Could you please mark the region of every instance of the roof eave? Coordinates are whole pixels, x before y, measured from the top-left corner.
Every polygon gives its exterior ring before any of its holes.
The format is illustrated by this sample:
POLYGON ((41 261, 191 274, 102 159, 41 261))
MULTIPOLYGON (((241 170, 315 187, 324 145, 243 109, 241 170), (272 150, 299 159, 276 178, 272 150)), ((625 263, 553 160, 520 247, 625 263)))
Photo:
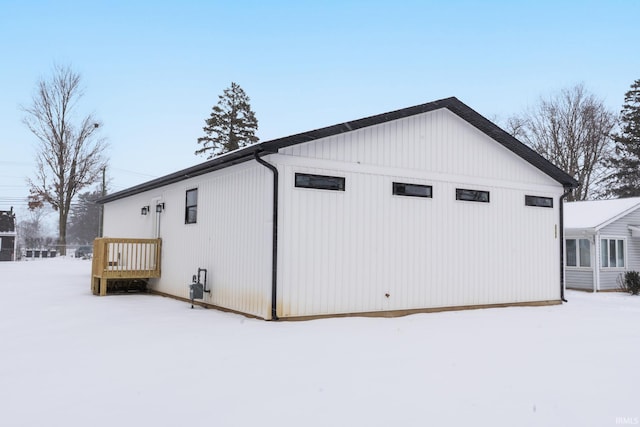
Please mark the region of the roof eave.
POLYGON ((570 235, 572 236, 580 234, 595 234, 597 230, 595 227, 565 227, 565 235, 570 235))
POLYGON ((466 121, 528 162, 558 182, 566 189, 574 189, 580 186, 580 183, 567 173, 553 164, 531 148, 465 104, 453 97, 456 102, 448 102, 447 108, 454 113, 466 121))
POLYGON ((596 230, 599 230, 626 216, 640 208, 640 203, 637 204, 617 214, 608 220, 596 226, 596 230))
POLYGON ((252 159, 255 152, 260 152, 267 151, 261 149, 260 144, 256 144, 241 149, 228 154, 188 168, 164 176, 126 189, 103 197, 97 200, 96 203, 101 204, 110 202, 164 186, 191 178, 247 161, 252 159))

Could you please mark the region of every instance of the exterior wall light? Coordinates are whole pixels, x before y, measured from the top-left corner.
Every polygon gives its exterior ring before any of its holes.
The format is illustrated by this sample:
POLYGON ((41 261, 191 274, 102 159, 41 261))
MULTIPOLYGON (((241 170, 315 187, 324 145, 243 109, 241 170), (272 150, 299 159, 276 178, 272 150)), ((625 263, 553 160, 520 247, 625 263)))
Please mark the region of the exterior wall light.
POLYGON ((145 206, 141 208, 141 215, 147 215, 150 209, 150 207, 149 206, 145 206))
POLYGON ((164 203, 160 203, 156 204, 156 211, 157 213, 161 213, 164 209, 165 206, 164 203))

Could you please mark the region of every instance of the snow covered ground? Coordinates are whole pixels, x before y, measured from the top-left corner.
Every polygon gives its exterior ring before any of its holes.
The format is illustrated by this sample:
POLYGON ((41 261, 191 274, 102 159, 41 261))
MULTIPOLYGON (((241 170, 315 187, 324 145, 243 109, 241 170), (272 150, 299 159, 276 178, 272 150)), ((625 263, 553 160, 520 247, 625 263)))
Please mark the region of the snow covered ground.
POLYGON ((268 322, 203 308, 191 309, 187 303, 152 295, 92 296, 90 290, 90 261, 62 258, 38 261, 0 263, 0 426, 521 426, 607 426, 640 424, 640 298, 616 293, 588 294, 568 291, 569 303, 561 306, 504 308, 413 315, 400 318, 345 318, 295 322, 268 322))

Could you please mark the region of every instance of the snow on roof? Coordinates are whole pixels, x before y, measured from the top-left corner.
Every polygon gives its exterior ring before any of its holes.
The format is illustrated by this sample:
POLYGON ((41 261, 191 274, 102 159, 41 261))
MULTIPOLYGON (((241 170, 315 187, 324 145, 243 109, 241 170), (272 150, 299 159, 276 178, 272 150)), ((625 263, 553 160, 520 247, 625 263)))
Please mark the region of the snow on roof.
POLYGON ((575 229, 591 228, 595 229, 600 228, 618 218, 640 207, 640 197, 606 200, 571 202, 564 203, 564 228, 575 229))

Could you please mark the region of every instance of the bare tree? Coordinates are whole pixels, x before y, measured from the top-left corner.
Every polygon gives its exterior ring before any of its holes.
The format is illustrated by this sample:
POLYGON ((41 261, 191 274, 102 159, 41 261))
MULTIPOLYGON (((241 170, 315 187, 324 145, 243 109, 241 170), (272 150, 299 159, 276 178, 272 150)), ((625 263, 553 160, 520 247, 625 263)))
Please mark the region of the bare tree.
POLYGON ((97 136, 100 123, 91 114, 81 117, 76 113, 78 101, 83 97, 80 75, 72 71, 70 67, 55 65, 50 79, 39 81, 31 106, 23 108, 25 114, 24 122, 39 141, 36 157, 37 167, 34 179, 29 179, 30 191, 30 208, 47 203, 58 212, 58 223, 60 254, 66 254, 67 221, 72 201, 81 189, 96 182, 105 163, 104 152, 106 145, 105 140, 97 136))
POLYGON ((602 101, 588 92, 581 83, 571 88, 562 90, 557 95, 546 98, 541 98, 537 106, 523 115, 510 118, 506 126, 507 130, 557 166, 572 175, 581 185, 568 200, 586 200, 603 193, 602 184, 608 172, 606 161, 614 147, 611 134, 617 122, 616 115, 608 110, 602 101))

